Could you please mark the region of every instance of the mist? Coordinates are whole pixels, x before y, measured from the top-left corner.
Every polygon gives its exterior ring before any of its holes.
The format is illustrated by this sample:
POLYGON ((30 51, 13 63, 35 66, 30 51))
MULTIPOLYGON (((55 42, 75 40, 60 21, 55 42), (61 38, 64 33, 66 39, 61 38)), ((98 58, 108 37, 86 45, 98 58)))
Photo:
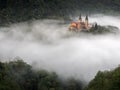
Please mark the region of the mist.
MULTIPOLYGON (((92 79, 93 79, 96 74, 99 70, 110 70, 116 67, 120 64, 120 33, 114 34, 107 34, 99 35, 85 34, 83 33, 79 34, 71 33, 67 31, 69 25, 68 24, 64 24, 64 20, 58 20, 47 19, 43 20, 39 20, 14 24, 7 27, 1 27, 0 30, 0 60, 5 61, 13 60, 15 57, 19 57, 23 59, 26 62, 30 64, 36 69, 44 69, 49 71, 53 71, 55 72, 62 77, 66 78, 73 77, 77 79, 84 80, 88 82, 92 79)), ((89 21, 92 22, 96 22, 100 25, 110 25, 118 27, 120 30, 120 18, 118 15, 117 17, 111 16, 101 15, 97 14, 99 15, 91 15, 89 21)), ((78 17, 73 17, 72 20, 76 19, 78 17)))

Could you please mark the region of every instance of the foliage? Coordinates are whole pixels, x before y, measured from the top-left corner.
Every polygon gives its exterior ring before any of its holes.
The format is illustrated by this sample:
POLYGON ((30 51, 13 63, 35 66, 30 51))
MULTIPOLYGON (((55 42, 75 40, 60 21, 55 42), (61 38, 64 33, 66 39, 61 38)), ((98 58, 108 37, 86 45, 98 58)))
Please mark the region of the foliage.
POLYGON ((61 17, 66 18, 70 14, 74 14, 75 11, 82 12, 88 12, 86 13, 93 12, 101 12, 106 13, 115 11, 118 12, 120 11, 120 0, 0 0, 0 24, 8 23, 12 23, 17 22, 24 21, 32 19, 46 18, 61 17))
POLYGON ((112 26, 105 26, 95 25, 97 26, 93 26, 88 32, 88 33, 97 34, 104 34, 111 33, 115 34, 120 30, 116 27, 112 26))
POLYGON ((120 66, 114 70, 110 71, 105 71, 103 72, 99 71, 95 77, 89 84, 86 88, 85 90, 120 90, 120 66))
POLYGON ((68 82, 64 81, 66 80, 63 81, 59 78, 57 74, 53 72, 48 72, 44 70, 33 70, 33 68, 32 67, 21 60, 15 60, 17 61, 13 61, 6 63, 4 63, 0 62, 0 90, 81 90, 82 88, 81 84, 82 85, 80 81, 79 82, 76 80, 68 80, 68 82))

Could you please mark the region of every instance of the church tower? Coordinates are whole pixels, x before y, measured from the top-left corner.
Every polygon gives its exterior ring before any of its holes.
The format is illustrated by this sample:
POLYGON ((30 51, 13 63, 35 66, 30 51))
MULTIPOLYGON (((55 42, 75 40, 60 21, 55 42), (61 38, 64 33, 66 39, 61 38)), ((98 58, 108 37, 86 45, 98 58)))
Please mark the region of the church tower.
POLYGON ((88 28, 88 16, 86 16, 85 21, 85 27, 88 28))
POLYGON ((78 20, 77 29, 80 30, 81 26, 81 24, 82 20, 81 13, 78 20))
POLYGON ((79 22, 82 22, 82 18, 80 13, 79 20, 79 22))

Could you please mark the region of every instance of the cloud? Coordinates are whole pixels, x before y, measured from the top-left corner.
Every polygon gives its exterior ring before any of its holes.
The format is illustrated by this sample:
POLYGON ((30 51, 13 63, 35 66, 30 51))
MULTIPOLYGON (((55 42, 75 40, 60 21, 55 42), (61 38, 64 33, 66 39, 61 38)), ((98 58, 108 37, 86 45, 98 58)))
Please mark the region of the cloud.
MULTIPOLYGON (((119 33, 115 35, 114 34, 100 35, 79 34, 73 34, 66 31, 68 26, 67 24, 60 24, 65 22, 64 21, 54 20, 49 20, 45 19, 47 20, 41 20, 30 22, 21 23, 12 25, 8 27, 1 27, 0 30, 0 57, 2 61, 11 60, 16 57, 20 57, 28 63, 32 65, 33 65, 34 68, 39 69, 45 69, 50 71, 54 71, 62 77, 66 78, 70 77, 74 77, 77 79, 82 79, 88 81, 94 78, 95 74, 100 70, 108 70, 117 67, 120 62, 120 38, 119 33)), ((118 17, 99 15, 93 15, 95 16, 91 16, 89 21, 94 22, 95 20, 98 24, 103 25, 111 25, 116 26, 120 29, 120 18, 118 17)))

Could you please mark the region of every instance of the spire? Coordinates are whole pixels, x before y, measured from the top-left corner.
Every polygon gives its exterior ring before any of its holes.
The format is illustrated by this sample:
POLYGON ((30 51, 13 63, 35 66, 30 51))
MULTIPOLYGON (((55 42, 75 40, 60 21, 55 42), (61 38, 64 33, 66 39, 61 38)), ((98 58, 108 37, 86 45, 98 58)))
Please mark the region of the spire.
POLYGON ((79 20, 82 20, 81 15, 80 13, 79 20))
POLYGON ((85 22, 85 26, 87 30, 88 28, 88 15, 86 15, 85 22))
POLYGON ((88 20, 88 16, 87 14, 85 20, 89 21, 88 20))

